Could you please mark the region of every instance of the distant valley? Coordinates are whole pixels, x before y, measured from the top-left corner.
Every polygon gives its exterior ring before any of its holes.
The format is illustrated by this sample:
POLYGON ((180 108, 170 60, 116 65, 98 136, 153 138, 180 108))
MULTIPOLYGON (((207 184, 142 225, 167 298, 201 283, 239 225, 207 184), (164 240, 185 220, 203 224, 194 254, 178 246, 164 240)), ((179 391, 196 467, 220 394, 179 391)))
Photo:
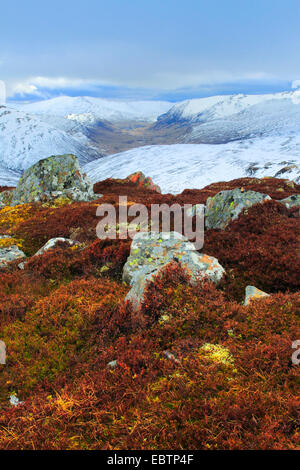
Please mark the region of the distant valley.
POLYGON ((135 170, 142 170, 157 180, 165 191, 177 192, 183 187, 198 187, 210 181, 246 176, 276 176, 300 180, 300 91, 265 95, 229 95, 195 99, 177 103, 158 101, 120 101, 86 97, 61 97, 29 104, 12 103, 0 108, 0 184, 16 184, 23 170, 40 159, 54 154, 75 153, 81 164, 85 165, 92 180, 103 177, 123 177, 135 170))

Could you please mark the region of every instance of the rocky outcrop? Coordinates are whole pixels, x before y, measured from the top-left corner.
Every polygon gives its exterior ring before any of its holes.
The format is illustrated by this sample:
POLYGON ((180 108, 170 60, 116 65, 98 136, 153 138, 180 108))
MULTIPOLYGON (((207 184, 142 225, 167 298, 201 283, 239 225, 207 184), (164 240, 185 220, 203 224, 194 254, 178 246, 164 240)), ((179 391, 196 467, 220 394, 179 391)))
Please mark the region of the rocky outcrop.
POLYGON ((222 266, 219 264, 217 259, 197 252, 193 243, 189 242, 185 237, 176 232, 141 232, 136 234, 132 242, 130 255, 123 269, 123 280, 132 287, 126 298, 131 301, 135 309, 138 310, 143 300, 144 292, 146 287, 160 272, 167 265, 172 262, 179 263, 190 276, 190 282, 193 283, 200 279, 206 278, 216 283, 220 281, 225 272, 222 266))
POLYGON ((139 171, 129 175, 126 179, 126 181, 131 182, 135 184, 140 188, 147 189, 161 193, 161 190, 159 186, 154 184, 154 183, 150 177, 146 177, 143 172, 139 171))
POLYGON ((13 245, 1 248, 0 249, 0 268, 7 267, 11 262, 22 259, 26 258, 26 255, 19 249, 17 245, 13 245))
POLYGON ((40 201, 46 201, 62 197, 67 198, 73 201, 87 201, 98 198, 93 191, 93 187, 91 182, 82 171, 75 156, 67 153, 67 155, 54 156, 41 160, 24 172, 20 180, 16 189, 12 191, 5 191, 0 194, 0 205, 14 205, 26 203, 32 203, 40 201))
POLYGON ((271 199, 268 195, 253 191, 244 191, 243 188, 235 188, 237 189, 221 191, 214 196, 207 199, 205 213, 205 225, 207 229, 225 229, 231 221, 237 219, 242 210, 250 207, 255 204, 264 202, 271 199))
POLYGON ((247 286, 245 292, 245 298, 244 305, 249 305, 249 303, 253 300, 261 299, 262 298, 267 297, 270 295, 260 290, 254 286, 247 286))
POLYGON ((284 199, 277 201, 284 204, 289 209, 292 207, 299 206, 300 208, 300 194, 294 194, 284 199))

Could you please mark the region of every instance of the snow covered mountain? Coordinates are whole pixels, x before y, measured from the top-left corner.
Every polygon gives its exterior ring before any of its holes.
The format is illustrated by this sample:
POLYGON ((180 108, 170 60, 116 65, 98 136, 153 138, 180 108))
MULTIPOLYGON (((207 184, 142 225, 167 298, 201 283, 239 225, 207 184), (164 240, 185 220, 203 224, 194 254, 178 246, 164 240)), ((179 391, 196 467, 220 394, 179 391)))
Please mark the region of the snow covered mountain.
POLYGON ((48 123, 42 121, 34 116, 4 106, 0 108, 0 184, 8 184, 6 178, 14 178, 23 170, 40 160, 54 154, 74 153, 78 158, 81 165, 101 156, 91 145, 86 136, 83 135, 78 128, 71 127, 67 130, 60 129, 48 123))
POLYGON ((21 173, 22 172, 18 171, 10 170, 4 166, 0 163, 0 186, 4 186, 15 187, 20 179, 21 173))
POLYGON ((157 117, 169 110, 172 105, 171 103, 162 101, 129 101, 109 100, 100 98, 88 97, 73 97, 63 96, 48 100, 22 105, 19 109, 32 114, 60 116, 80 122, 94 124, 96 120, 113 122, 126 121, 148 121, 152 122, 156 121, 157 117))
POLYGON ((160 116, 155 127, 159 129, 166 127, 170 129, 175 126, 181 126, 186 129, 185 135, 180 138, 181 143, 211 143, 216 144, 257 137, 276 135, 293 135, 300 132, 300 90, 296 91, 264 95, 239 95, 217 96, 186 101, 176 104, 166 113, 160 116))
POLYGON ((56 153, 74 153, 85 166, 88 174, 95 182, 108 177, 125 177, 139 169, 154 179, 164 192, 180 192, 186 188, 200 188, 214 181, 227 180, 244 176, 274 176, 292 179, 300 183, 300 90, 290 92, 262 95, 243 95, 221 96, 185 101, 172 106, 165 102, 122 102, 83 97, 74 98, 62 97, 31 104, 22 105, 22 111, 0 107, 0 185, 17 180, 19 172, 44 157, 56 153), (97 160, 99 149, 115 154, 97 160), (122 120, 127 120, 128 128, 117 127, 122 120), (141 123, 148 119, 146 126, 141 123))
POLYGON ((201 188, 213 182, 224 181, 247 176, 263 177, 270 176, 292 179, 300 183, 300 134, 289 139, 280 136, 276 138, 270 137, 253 139, 217 145, 213 144, 197 144, 153 146, 142 147, 111 156, 107 156, 89 163, 84 167, 89 177, 95 182, 111 177, 118 178, 123 178, 136 171, 140 170, 148 176, 152 177, 155 183, 159 185, 163 192, 179 193, 185 189, 201 188))

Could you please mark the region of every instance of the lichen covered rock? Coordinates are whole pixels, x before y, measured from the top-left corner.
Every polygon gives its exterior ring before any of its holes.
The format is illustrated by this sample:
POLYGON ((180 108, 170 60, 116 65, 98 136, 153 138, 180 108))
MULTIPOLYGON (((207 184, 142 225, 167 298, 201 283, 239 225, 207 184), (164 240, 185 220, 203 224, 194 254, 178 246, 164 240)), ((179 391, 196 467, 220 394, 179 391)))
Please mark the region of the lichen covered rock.
POLYGON ((138 309, 142 302, 145 288, 160 272, 166 266, 170 263, 179 263, 190 276, 190 282, 194 284, 197 280, 206 278, 218 284, 225 272, 222 266, 219 264, 217 259, 207 255, 198 253, 195 249, 194 244, 188 241, 187 238, 176 232, 141 232, 136 234, 132 242, 130 255, 123 269, 123 280, 132 287, 125 300, 130 300, 135 308, 138 309))
POLYGON ((98 197, 94 194, 92 184, 80 168, 77 158, 74 155, 68 154, 66 155, 54 156, 41 160, 24 172, 18 184, 17 188, 13 191, 5 191, 4 197, 2 192, 2 203, 6 203, 12 205, 42 201, 45 202, 56 198, 65 197, 73 201, 88 201, 98 197))
POLYGON ((6 267, 8 264, 14 261, 21 259, 26 258, 26 255, 15 245, 11 245, 11 246, 0 248, 0 268, 6 267))
POLYGON ((205 224, 207 229, 225 229, 231 221, 237 219, 242 210, 250 207, 258 203, 262 203, 267 200, 271 199, 268 195, 253 191, 244 191, 243 188, 235 188, 237 189, 221 191, 213 197, 209 197, 206 202, 205 217, 205 224))
POLYGON ((138 187, 147 189, 161 193, 161 190, 159 186, 154 184, 154 183, 150 177, 146 177, 143 172, 139 171, 129 175, 126 179, 126 181, 131 182, 137 185, 138 187))
POLYGON ((261 299, 262 298, 267 297, 270 295, 265 292, 260 290, 254 286, 250 286, 250 285, 246 287, 245 294, 245 298, 244 305, 246 305, 246 306, 253 300, 261 299))

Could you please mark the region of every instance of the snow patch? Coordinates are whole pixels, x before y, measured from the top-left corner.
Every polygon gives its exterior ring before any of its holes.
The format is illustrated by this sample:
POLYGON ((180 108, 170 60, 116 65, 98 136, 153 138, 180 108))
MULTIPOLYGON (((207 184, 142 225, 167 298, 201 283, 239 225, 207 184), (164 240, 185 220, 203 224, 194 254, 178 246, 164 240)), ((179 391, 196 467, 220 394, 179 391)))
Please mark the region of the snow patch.
POLYGON ((221 181, 227 181, 238 178, 250 176, 260 177, 273 176, 284 168, 291 167, 282 174, 281 178, 295 179, 300 182, 300 134, 290 139, 283 137, 247 140, 218 145, 200 144, 182 144, 159 146, 149 146, 138 148, 114 155, 105 157, 87 164, 84 168, 90 178, 95 182, 111 177, 116 178, 124 178, 134 172, 139 170, 152 178, 154 182, 160 186, 163 192, 179 193, 186 189, 199 189, 211 183, 221 181))

